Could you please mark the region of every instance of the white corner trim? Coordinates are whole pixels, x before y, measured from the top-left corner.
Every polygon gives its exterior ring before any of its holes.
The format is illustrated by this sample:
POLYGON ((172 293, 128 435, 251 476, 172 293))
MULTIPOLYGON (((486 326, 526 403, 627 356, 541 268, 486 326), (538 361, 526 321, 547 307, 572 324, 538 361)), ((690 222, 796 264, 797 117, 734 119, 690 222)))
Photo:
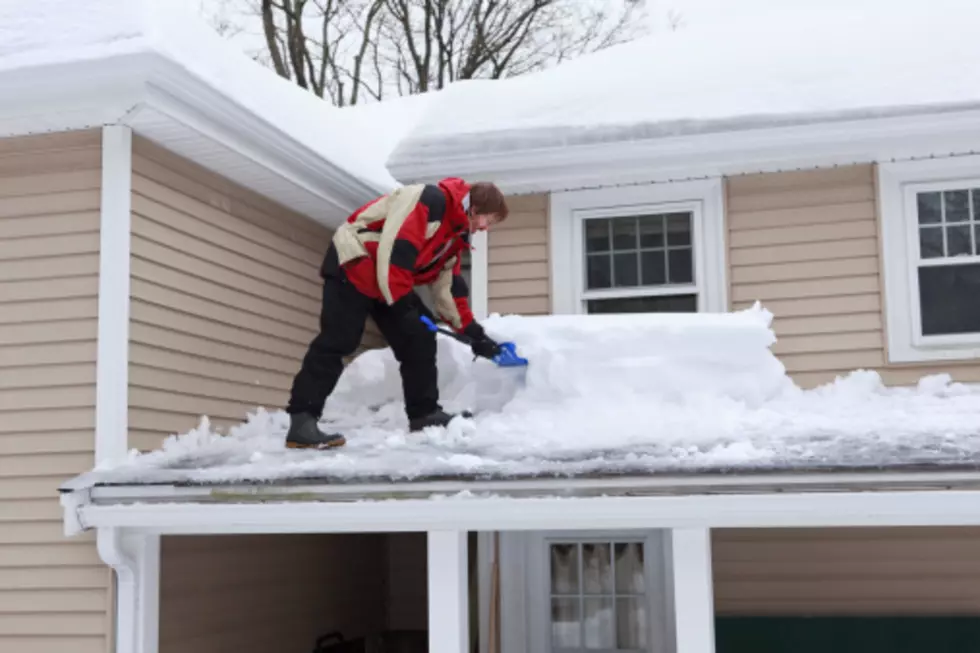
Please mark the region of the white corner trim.
POLYGON ((160 535, 128 532, 117 528, 99 528, 97 535, 97 549, 102 560, 114 570, 117 584, 115 607, 115 653, 158 653, 159 639, 160 575, 160 535))
POLYGON ((462 653, 469 650, 469 590, 467 540, 467 531, 441 530, 428 532, 427 545, 428 617, 429 650, 433 653, 462 653))
POLYGON ((128 126, 105 126, 102 132, 102 157, 99 278, 96 401, 96 464, 121 458, 126 455, 128 438, 128 365, 130 292, 132 133, 128 126))
POLYGON ((476 232, 472 235, 471 244, 473 248, 471 252, 471 281, 470 296, 471 308, 477 320, 485 319, 488 315, 489 308, 488 281, 488 257, 489 236, 487 231, 476 232))
POLYGON ((550 265, 553 299, 552 312, 556 314, 577 314, 583 311, 581 296, 584 279, 582 260, 583 245, 580 226, 583 214, 598 212, 626 215, 657 210, 672 205, 687 204, 695 212, 694 239, 695 272, 700 290, 699 310, 703 312, 723 312, 728 310, 725 235, 724 181, 719 176, 708 179, 647 184, 619 187, 615 186, 551 193, 549 197, 550 265))
POLYGON ((879 196, 879 221, 886 325, 887 357, 888 363, 907 363, 952 360, 966 360, 980 358, 980 336, 922 337, 918 298, 917 253, 917 217, 913 194, 917 188, 924 189, 930 185, 980 180, 980 156, 963 156, 940 159, 882 163, 877 168, 877 184, 879 196))
POLYGON ((714 602, 710 530, 706 528, 683 528, 671 530, 671 546, 673 599, 674 624, 676 643, 676 653, 715 653, 714 620, 714 602))

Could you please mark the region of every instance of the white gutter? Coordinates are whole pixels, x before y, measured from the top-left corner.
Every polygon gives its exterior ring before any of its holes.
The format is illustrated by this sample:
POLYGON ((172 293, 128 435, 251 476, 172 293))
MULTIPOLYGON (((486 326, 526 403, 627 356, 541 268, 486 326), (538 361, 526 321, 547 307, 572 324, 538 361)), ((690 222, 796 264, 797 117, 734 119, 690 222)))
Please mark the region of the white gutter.
MULTIPOLYGON (((449 174, 493 180, 511 194, 567 190, 597 186, 667 181, 903 159, 936 155, 967 154, 980 151, 980 108, 912 115, 818 122, 782 127, 764 127, 677 136, 667 136, 586 144, 572 143, 522 149, 517 138, 507 145, 508 134, 461 135, 445 142, 407 140, 388 162, 389 171, 404 182, 429 181, 449 174)), ((575 128, 568 128, 569 141, 574 139, 575 128)))
POLYGON ((264 503, 193 503, 89 505, 78 506, 77 523, 85 528, 126 528, 154 534, 360 533, 452 530, 591 530, 645 528, 691 528, 980 525, 980 490, 924 491, 705 495, 689 496, 554 498, 507 498, 464 495, 427 499, 361 501, 344 503, 303 501, 264 503))

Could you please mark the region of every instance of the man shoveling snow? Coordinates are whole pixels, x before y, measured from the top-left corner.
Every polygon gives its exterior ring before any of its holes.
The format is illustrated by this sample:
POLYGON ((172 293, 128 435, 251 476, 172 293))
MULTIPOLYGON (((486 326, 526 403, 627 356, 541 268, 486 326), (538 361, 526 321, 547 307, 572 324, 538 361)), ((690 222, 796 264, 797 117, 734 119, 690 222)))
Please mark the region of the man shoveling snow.
POLYGON ((504 221, 509 213, 504 196, 496 186, 482 181, 471 185, 459 178, 447 178, 436 184, 404 186, 357 209, 336 232, 319 271, 324 281, 319 334, 314 338, 295 377, 287 409, 291 421, 286 438, 286 447, 323 449, 340 446, 347 442, 342 434, 321 432, 318 425, 326 399, 333 391, 344 368, 343 358, 354 353, 361 341, 367 317, 371 315, 398 361, 410 431, 419 431, 430 426, 446 426, 455 416, 440 407, 437 378, 435 333, 422 322, 423 316, 433 323, 436 318, 413 290, 415 286, 430 286, 439 316, 457 333, 465 334, 474 354, 491 360, 502 351, 474 318, 468 303, 468 288, 461 274, 461 253, 469 247, 469 235, 504 221))

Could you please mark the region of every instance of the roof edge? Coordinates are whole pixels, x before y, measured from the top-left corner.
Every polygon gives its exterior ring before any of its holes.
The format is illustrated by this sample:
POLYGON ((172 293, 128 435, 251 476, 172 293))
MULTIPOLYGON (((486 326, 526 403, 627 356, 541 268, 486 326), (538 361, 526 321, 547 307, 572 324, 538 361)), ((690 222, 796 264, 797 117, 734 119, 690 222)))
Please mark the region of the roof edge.
POLYGON ((556 191, 608 185, 658 182, 852 164, 943 155, 972 154, 980 151, 980 108, 972 105, 885 116, 840 118, 770 127, 749 127, 679 135, 658 135, 641 139, 569 144, 577 128, 559 130, 568 135, 563 144, 544 147, 490 151, 479 143, 494 137, 488 134, 460 135, 446 141, 418 139, 413 153, 411 141, 405 141, 387 162, 390 173, 404 183, 427 182, 451 174, 494 181, 508 192, 516 194, 556 191))

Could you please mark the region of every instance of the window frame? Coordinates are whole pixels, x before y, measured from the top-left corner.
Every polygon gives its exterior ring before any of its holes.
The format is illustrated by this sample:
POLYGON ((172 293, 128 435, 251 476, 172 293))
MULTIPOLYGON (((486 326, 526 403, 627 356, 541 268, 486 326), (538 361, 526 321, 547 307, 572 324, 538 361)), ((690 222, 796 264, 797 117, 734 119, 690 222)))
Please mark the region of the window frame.
MULTIPOLYGON (((649 646, 642 653, 669 653, 673 640, 672 577, 668 539, 669 530, 632 530, 608 531, 547 531, 526 533, 526 550, 527 554, 526 573, 528 604, 527 625, 527 651, 539 651, 543 653, 570 653, 569 649, 553 649, 551 639, 551 588, 549 546, 553 543, 566 542, 584 543, 622 540, 641 541, 644 547, 644 572, 646 577, 649 621, 647 635, 649 646)), ((618 649, 589 649, 599 653, 641 653, 632 650, 618 649)))
POLYGON ((611 187, 551 193, 549 206, 550 248, 550 261, 552 284, 552 312, 558 314, 585 314, 587 300, 696 294, 698 312, 724 312, 728 307, 724 226, 724 196, 722 178, 711 179, 649 184, 626 187, 611 187), (692 216, 692 254, 694 261, 694 282, 690 284, 587 290, 584 233, 585 219, 623 217, 674 212, 690 212, 692 216))
MULTIPOLYGON (((980 359, 980 333, 923 336, 918 270, 923 260, 927 266, 954 264, 939 262, 951 259, 920 259, 917 193, 980 187, 980 156, 965 156, 952 158, 884 163, 878 165, 882 269, 883 273, 887 359, 889 363, 904 363, 980 359)), ((956 259, 961 264, 980 263, 980 255, 956 259)))

